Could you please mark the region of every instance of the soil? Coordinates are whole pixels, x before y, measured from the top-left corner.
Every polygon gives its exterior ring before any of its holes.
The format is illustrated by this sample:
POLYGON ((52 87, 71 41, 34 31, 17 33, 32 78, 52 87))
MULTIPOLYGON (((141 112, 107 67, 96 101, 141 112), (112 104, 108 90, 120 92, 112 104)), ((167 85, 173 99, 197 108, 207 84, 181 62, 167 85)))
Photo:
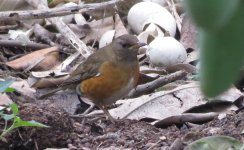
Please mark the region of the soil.
MULTIPOLYGON (((107 148, 112 149, 127 149, 125 148, 134 149, 168 149, 176 143, 181 143, 178 149, 182 149, 185 145, 202 137, 214 135, 224 135, 233 137, 243 142, 244 142, 244 135, 240 135, 244 128, 244 111, 240 112, 237 114, 230 114, 220 120, 217 118, 210 122, 202 125, 190 125, 186 126, 184 125, 179 128, 175 126, 171 126, 163 129, 158 128, 146 122, 133 120, 120 120, 113 124, 105 119, 101 119, 94 121, 90 121, 79 118, 72 118, 63 110, 54 106, 50 103, 45 103, 41 104, 37 103, 20 104, 20 112, 19 116, 24 120, 35 120, 51 127, 47 128, 35 128, 31 127, 25 128, 20 128, 12 132, 5 137, 5 142, 0 141, 0 149, 23 150, 27 150, 51 148, 66 148, 75 150, 86 149, 103 149, 107 148)), ((0 122, 0 129, 3 125, 2 119, 0 122)))

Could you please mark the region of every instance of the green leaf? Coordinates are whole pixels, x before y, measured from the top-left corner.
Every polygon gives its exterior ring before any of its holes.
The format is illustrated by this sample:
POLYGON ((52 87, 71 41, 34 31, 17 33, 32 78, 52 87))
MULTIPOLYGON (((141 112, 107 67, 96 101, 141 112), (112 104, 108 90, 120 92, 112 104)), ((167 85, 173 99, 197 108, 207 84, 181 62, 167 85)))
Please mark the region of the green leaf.
POLYGON ((8 80, 4 81, 0 81, 0 92, 4 92, 14 81, 15 80, 8 80))
POLYGON ((49 126, 43 124, 33 120, 29 121, 24 121, 25 123, 25 125, 31 126, 40 127, 49 128, 49 126))
POLYGON ((54 0, 48 0, 48 4, 49 4, 54 0))
POLYGON ((194 22, 200 27, 206 30, 218 30, 218 29, 223 27, 226 23, 230 21, 230 20, 235 13, 240 3, 240 0, 184 0, 185 4, 188 11, 194 22))
POLYGON ((15 115, 16 116, 17 115, 19 111, 18 107, 16 103, 12 103, 9 105, 14 116, 15 115))
POLYGON ((244 49, 244 41, 243 37, 244 33, 244 5, 240 5, 240 7, 235 15, 225 27, 221 29, 216 32, 208 32, 205 30, 200 32, 200 47, 202 48, 201 55, 201 63, 200 72, 201 88, 203 92, 206 96, 212 97, 216 96, 227 89, 233 82, 237 80, 239 74, 239 70, 243 63, 244 49))
POLYGON ((3 91, 6 93, 8 93, 16 91, 14 88, 7 88, 3 91))
POLYGON ((188 77, 187 78, 191 80, 198 81, 199 81, 199 77, 200 79, 199 74, 194 74, 196 75, 191 75, 188 77))
POLYGON ((14 114, 9 115, 7 114, 1 114, 1 117, 6 121, 13 119, 15 116, 14 114))
POLYGON ((193 142, 184 149, 185 150, 240 150, 240 149, 243 145, 242 143, 233 138, 225 136, 209 136, 211 137, 206 137, 193 142))
POLYGON ((44 128, 50 127, 43 124, 32 120, 33 121, 24 121, 18 117, 15 118, 14 128, 23 127, 46 127, 44 128))

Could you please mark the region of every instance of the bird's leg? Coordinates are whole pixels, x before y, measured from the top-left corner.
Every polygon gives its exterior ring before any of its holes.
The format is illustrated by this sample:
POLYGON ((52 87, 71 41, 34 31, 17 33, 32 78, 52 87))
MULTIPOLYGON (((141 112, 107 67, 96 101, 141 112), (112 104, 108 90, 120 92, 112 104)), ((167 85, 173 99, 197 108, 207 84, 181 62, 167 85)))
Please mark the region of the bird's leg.
POLYGON ((95 106, 95 104, 91 104, 88 109, 87 109, 81 114, 89 114, 87 113, 91 112, 92 108, 93 110, 95 106))
POLYGON ((80 107, 82 111, 85 107, 84 113, 83 111, 82 115, 85 115, 89 113, 95 106, 95 104, 91 103, 90 105, 84 102, 81 97, 82 96, 78 95, 77 96, 80 103, 80 107))
POLYGON ((107 109, 107 108, 104 107, 100 105, 97 105, 105 114, 112 123, 115 124, 115 119, 112 117, 107 109))

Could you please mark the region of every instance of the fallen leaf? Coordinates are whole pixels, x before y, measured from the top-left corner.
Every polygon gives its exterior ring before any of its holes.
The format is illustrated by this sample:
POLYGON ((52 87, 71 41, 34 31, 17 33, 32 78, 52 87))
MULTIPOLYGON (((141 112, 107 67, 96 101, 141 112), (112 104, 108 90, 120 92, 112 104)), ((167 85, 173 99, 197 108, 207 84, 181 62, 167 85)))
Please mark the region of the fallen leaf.
POLYGON ((106 31, 113 30, 114 28, 114 22, 113 17, 106 17, 108 18, 104 18, 96 21, 93 21, 87 24, 90 26, 91 30, 91 32, 83 39, 84 43, 86 43, 91 40, 93 40, 98 41, 106 31))
POLYGON ((117 14, 116 13, 114 17, 115 19, 115 38, 116 38, 124 34, 128 34, 128 32, 123 23, 119 15, 117 14))
MULTIPOLYGON (((150 95, 146 95, 132 99, 120 100, 115 104, 119 105, 118 107, 110 110, 111 115, 116 118, 124 118, 140 120, 140 119, 149 118, 161 120, 168 117, 180 115, 185 111, 193 107, 208 103, 202 94, 196 81, 188 84, 180 86, 172 90, 166 91, 161 91, 154 93, 150 95)), ((238 90, 233 87, 227 91, 217 98, 224 101, 230 101, 232 102, 239 98, 243 94, 238 90)), ((91 113, 98 113, 98 111, 95 111, 91 113)))
POLYGON ((41 50, 35 51, 24 56, 14 60, 6 63, 8 66, 16 70, 31 70, 29 69, 36 70, 48 70, 53 67, 57 64, 59 63, 59 57, 58 48, 56 47, 52 47, 50 48, 43 49, 41 50))
POLYGON ((177 125, 182 125, 184 123, 188 122, 196 124, 202 124, 212 120, 217 116, 218 116, 218 113, 214 113, 210 112, 212 113, 184 113, 180 115, 174 116, 169 117, 158 121, 153 123, 156 127, 163 128, 170 126, 174 124, 177 125))
POLYGON ((35 94, 36 90, 35 89, 30 87, 26 80, 20 80, 18 81, 14 81, 13 84, 9 87, 13 88, 21 94, 21 95, 29 97, 34 99, 35 98, 35 94))
POLYGON ((182 26, 181 37, 180 41, 186 49, 190 48, 196 50, 198 48, 197 45, 197 32, 196 28, 193 24, 189 17, 188 16, 184 16, 182 22, 182 26))
POLYGON ((241 150, 239 149, 243 148, 243 144, 239 141, 231 137, 225 136, 208 136, 210 137, 205 137, 201 139, 195 141, 189 145, 185 148, 183 149, 186 150, 241 150))
MULTIPOLYGON (((0 106, 6 106, 12 103, 12 100, 8 97, 9 96, 5 94, 7 93, 0 93, 0 106)), ((0 108, 0 110, 1 110, 1 109, 0 108)))
POLYGON ((177 71, 184 70, 189 73, 196 73, 197 71, 196 67, 192 65, 188 64, 175 64, 177 65, 170 66, 165 68, 165 70, 169 73, 173 73, 177 71))
POLYGON ((195 50, 189 53, 188 54, 186 61, 186 63, 191 63, 196 61, 199 60, 199 52, 195 50))

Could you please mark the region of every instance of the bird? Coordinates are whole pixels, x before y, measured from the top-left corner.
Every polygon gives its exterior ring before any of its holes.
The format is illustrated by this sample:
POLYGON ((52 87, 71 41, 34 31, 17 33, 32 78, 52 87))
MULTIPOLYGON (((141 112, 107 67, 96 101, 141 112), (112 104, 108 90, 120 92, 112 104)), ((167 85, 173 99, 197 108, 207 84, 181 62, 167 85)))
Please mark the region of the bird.
POLYGON ((118 100, 126 96, 132 89, 136 87, 139 77, 139 63, 137 57, 138 49, 146 44, 138 41, 135 35, 125 34, 118 37, 111 43, 101 48, 91 55, 72 72, 66 81, 64 81, 64 86, 57 89, 40 97, 41 98, 47 97, 63 88, 63 87, 68 88, 75 85, 77 94, 87 97, 92 102, 103 111, 108 118, 112 123, 115 123, 115 119, 112 117, 106 107, 114 103, 118 100))

